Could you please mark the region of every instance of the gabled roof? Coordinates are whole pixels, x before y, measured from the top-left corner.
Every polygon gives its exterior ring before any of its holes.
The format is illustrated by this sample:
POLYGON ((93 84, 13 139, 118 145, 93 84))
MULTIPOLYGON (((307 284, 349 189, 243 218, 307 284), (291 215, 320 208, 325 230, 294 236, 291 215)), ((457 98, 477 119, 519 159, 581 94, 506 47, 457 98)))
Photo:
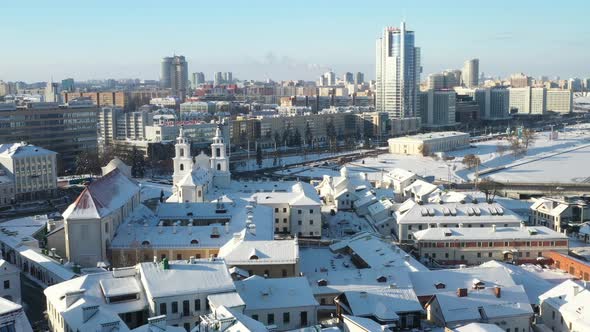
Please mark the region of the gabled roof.
POLYGON ((22 142, 20 143, 0 144, 0 155, 3 155, 13 157, 26 157, 43 155, 50 154, 57 154, 56 152, 45 149, 41 147, 22 142))
POLYGON ((384 322, 397 321, 399 318, 399 314, 410 312, 422 312, 423 309, 414 292, 411 288, 400 289, 382 287, 384 288, 364 291, 347 291, 340 297, 345 298, 352 315, 356 316, 375 317, 380 321, 384 322))
POLYGON ((245 234, 245 230, 237 234, 226 244, 219 250, 218 256, 225 259, 226 263, 231 266, 240 265, 256 265, 279 264, 295 264, 299 259, 299 252, 298 245, 296 240, 287 240, 251 241, 244 240, 245 234))
POLYGON ((81 219, 94 219, 101 218, 120 208, 124 205, 134 196, 138 193, 140 189, 136 182, 130 179, 126 176, 118 169, 111 170, 111 172, 99 179, 90 183, 82 192, 74 202, 67 208, 63 214, 64 220, 81 219))
POLYGON ((313 295, 312 291, 306 278, 304 277, 278 278, 267 279, 257 276, 252 276, 240 281, 236 281, 236 289, 246 304, 245 310, 256 310, 286 308, 293 308, 313 306, 317 306, 318 304, 313 295))

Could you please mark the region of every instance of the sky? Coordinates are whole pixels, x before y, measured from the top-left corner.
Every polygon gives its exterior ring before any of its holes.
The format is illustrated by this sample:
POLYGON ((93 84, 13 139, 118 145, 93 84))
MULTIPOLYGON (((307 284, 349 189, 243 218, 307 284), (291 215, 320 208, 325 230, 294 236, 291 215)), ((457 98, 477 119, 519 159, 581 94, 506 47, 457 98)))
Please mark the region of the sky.
POLYGON ((237 79, 316 79, 323 72, 332 68, 340 78, 345 71, 363 71, 368 79, 374 78, 375 42, 386 26, 397 26, 405 19, 408 28, 416 32, 416 45, 422 48, 423 79, 430 73, 461 67, 466 58, 480 58, 480 70, 488 75, 505 76, 519 71, 533 76, 590 77, 590 37, 586 15, 590 9, 590 0, 497 0, 493 1, 433 0, 337 0, 243 0, 209 1, 64 0, 7 0, 0 3, 2 37, 0 51, 0 80, 9 81, 21 80, 29 82, 55 80, 72 77, 78 80, 116 78, 159 79, 161 57, 177 54, 187 57, 190 72, 202 71, 211 80, 213 71, 232 71, 237 79))

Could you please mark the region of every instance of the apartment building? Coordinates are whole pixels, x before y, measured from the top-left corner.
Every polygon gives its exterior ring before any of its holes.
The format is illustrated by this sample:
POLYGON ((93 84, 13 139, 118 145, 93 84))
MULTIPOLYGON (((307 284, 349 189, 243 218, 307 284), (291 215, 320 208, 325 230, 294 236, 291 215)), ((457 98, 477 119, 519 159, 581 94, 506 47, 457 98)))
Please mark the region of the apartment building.
POLYGON ((21 292, 20 271, 17 267, 2 259, 0 259, 0 282, 3 284, 0 288, 0 297, 18 304, 22 303, 21 302, 21 292))
POLYGON ((111 106, 127 109, 129 105, 130 101, 130 96, 127 92, 119 91, 90 92, 74 92, 62 91, 62 99, 66 104, 73 100, 81 98, 89 98, 96 107, 111 106))
POLYGON ((3 184, 12 184, 1 189, 9 195, 4 195, 2 204, 11 203, 10 196, 13 196, 16 201, 39 199, 49 197, 55 194, 57 187, 57 176, 56 153, 43 148, 22 142, 23 143, 0 144, 0 164, 7 180, 3 184))
POLYGON ((573 109, 573 93, 571 90, 561 89, 547 89, 547 111, 550 111, 565 114, 570 114, 573 109))
POLYGON ((557 332, 565 332, 586 331, 590 330, 590 307, 587 306, 590 301, 590 291, 583 286, 572 280, 567 280, 556 286, 539 297, 541 302, 540 311, 540 319, 538 323, 540 323, 549 330, 557 332))
POLYGON ((513 262, 518 264, 527 263, 535 263, 542 258, 545 252, 552 251, 567 253, 568 249, 568 238, 564 235, 544 227, 527 227, 523 225, 518 227, 498 227, 494 226, 483 228, 431 228, 413 233, 415 239, 414 245, 422 259, 431 261, 444 265, 457 265, 462 264, 477 265, 490 260, 513 262))
POLYGON ((537 199, 531 206, 531 223, 534 225, 545 226, 558 232, 562 232, 571 225, 579 225, 586 221, 590 220, 590 208, 584 200, 578 199, 553 198, 549 197, 542 197, 537 199))
POLYGON ((0 120, 0 143, 26 142, 57 153, 57 169, 59 174, 68 169, 73 169, 77 155, 87 151, 97 151, 96 107, 86 101, 72 101, 66 105, 59 105, 55 103, 27 103, 20 105, 10 104, 0 105, 3 116, 0 120))

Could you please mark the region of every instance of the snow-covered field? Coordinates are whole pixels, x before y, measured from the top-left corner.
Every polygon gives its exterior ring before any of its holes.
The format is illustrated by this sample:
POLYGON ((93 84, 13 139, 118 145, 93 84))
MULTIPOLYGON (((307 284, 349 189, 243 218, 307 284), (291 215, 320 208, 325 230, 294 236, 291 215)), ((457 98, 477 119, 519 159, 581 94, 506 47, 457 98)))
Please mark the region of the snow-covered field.
MULTIPOLYGON (((423 176, 433 176, 437 179, 458 182, 463 182, 473 178, 475 173, 475 169, 467 169, 461 159, 468 154, 477 155, 481 161, 479 169, 480 173, 486 170, 501 167, 508 167, 504 171, 493 173, 492 177, 502 181, 559 182, 580 182, 589 177, 590 173, 585 167, 590 159, 590 148, 582 148, 585 145, 590 144, 590 124, 581 124, 569 127, 565 133, 560 132, 557 140, 550 140, 548 132, 538 133, 536 140, 525 156, 516 158, 508 152, 501 154, 497 151, 498 146, 507 144, 506 140, 492 140, 473 144, 472 148, 446 153, 454 160, 443 160, 431 157, 385 154, 351 162, 347 166, 350 172, 367 172, 371 178, 379 177, 380 172, 386 172, 394 168, 401 168, 409 170, 423 176), (568 169, 564 172, 564 164, 568 169), (576 148, 581 148, 573 151, 569 151, 576 148)), ((324 175, 338 175, 338 169, 333 166, 328 167, 298 167, 283 171, 282 174, 289 174, 320 178, 324 175)))

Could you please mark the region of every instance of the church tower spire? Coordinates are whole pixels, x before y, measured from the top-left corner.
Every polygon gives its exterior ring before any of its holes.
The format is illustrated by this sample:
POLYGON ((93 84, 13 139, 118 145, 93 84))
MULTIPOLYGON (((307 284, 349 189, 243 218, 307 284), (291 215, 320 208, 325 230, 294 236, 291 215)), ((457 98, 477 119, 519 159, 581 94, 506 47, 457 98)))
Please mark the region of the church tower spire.
POLYGON ((189 139, 185 135, 183 126, 181 126, 179 131, 179 135, 176 140, 175 149, 175 156, 173 159, 174 168, 173 179, 174 186, 176 187, 176 185, 184 176, 192 171, 193 165, 193 161, 191 153, 191 145, 189 139))
POLYGON ((211 150, 210 167, 214 174, 213 183, 215 186, 223 188, 230 185, 231 178, 231 174, 229 170, 229 160, 226 154, 226 148, 221 129, 219 124, 216 130, 215 137, 213 138, 213 142, 211 145, 211 150))

